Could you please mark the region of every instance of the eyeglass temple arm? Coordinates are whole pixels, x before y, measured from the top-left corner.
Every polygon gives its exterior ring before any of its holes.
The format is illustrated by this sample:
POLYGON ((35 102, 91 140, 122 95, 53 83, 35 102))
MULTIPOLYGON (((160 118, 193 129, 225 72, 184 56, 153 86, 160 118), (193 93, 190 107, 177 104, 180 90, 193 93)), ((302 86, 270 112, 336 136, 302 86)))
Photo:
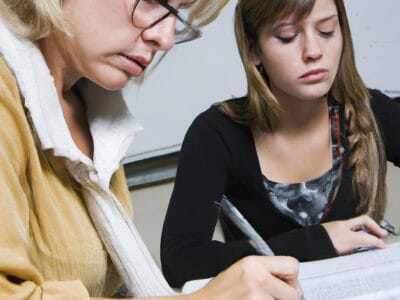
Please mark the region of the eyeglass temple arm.
MULTIPOLYGON (((167 1, 163 0, 153 0, 158 3, 164 7, 171 13, 177 17, 177 19, 186 25, 190 28, 195 31, 199 31, 199 29, 194 27, 193 25, 184 18, 178 10, 168 4, 167 1)), ((167 16, 168 15, 164 16, 167 17, 167 16)))

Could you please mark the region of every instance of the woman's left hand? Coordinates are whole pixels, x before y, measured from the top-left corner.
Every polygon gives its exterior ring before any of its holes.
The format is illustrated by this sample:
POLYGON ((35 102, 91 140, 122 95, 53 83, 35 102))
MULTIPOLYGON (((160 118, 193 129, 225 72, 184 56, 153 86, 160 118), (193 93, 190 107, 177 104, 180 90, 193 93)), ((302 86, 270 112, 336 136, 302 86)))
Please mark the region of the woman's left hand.
POLYGON ((388 235, 388 232, 380 227, 373 219, 366 215, 362 215, 348 220, 328 222, 321 224, 327 232, 336 250, 340 254, 346 254, 351 252, 358 247, 366 247, 385 248, 385 243, 380 239, 388 235), (367 229, 367 231, 361 229, 363 228, 367 229))

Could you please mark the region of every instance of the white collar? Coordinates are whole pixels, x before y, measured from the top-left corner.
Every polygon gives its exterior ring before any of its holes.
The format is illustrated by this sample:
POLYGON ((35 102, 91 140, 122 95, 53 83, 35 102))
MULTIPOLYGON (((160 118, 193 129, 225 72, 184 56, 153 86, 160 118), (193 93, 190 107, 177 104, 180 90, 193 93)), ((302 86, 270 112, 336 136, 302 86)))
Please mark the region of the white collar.
POLYGON ((24 98, 24 103, 30 114, 31 119, 43 150, 53 149, 54 155, 65 157, 74 163, 82 163, 96 170, 102 186, 108 186, 110 178, 118 167, 136 133, 142 129, 130 113, 119 91, 107 91, 94 84, 87 81, 79 85, 79 89, 86 103, 89 124, 94 144, 94 157, 92 161, 81 152, 74 143, 64 118, 58 98, 53 78, 41 52, 32 42, 21 38, 12 33, 0 19, 0 53, 4 58, 10 68, 15 74, 21 93, 24 98))

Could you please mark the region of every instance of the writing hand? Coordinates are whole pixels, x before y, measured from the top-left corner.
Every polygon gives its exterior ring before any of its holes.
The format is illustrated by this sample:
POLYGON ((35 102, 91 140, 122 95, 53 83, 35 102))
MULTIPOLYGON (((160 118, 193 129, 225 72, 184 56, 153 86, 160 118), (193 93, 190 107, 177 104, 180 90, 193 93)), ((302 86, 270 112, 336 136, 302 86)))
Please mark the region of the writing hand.
POLYGON ((287 299, 289 300, 302 299, 302 292, 298 280, 298 262, 294 258, 288 257, 281 257, 249 256, 239 261, 221 273, 202 289, 188 297, 192 300, 211 299, 215 300, 254 299, 287 299))

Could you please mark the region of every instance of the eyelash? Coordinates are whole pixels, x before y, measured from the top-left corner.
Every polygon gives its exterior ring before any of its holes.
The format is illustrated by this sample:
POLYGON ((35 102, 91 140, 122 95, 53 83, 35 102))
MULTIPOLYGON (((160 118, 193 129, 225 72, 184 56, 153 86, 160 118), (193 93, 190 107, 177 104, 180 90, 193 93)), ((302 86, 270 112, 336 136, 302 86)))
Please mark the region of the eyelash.
MULTIPOLYGON (((285 38, 277 36, 279 37, 277 37, 282 43, 287 44, 291 43, 298 35, 298 33, 297 33, 291 37, 285 38)), ((319 31, 320 35, 324 38, 329 38, 333 36, 334 32, 335 31, 323 32, 319 31)))
POLYGON ((334 32, 335 31, 331 31, 327 32, 320 32, 320 34, 324 37, 328 38, 333 36, 334 32))
POLYGON ((298 33, 297 33, 291 37, 286 38, 280 37, 278 36, 277 38, 284 44, 288 44, 290 43, 297 37, 298 33))

